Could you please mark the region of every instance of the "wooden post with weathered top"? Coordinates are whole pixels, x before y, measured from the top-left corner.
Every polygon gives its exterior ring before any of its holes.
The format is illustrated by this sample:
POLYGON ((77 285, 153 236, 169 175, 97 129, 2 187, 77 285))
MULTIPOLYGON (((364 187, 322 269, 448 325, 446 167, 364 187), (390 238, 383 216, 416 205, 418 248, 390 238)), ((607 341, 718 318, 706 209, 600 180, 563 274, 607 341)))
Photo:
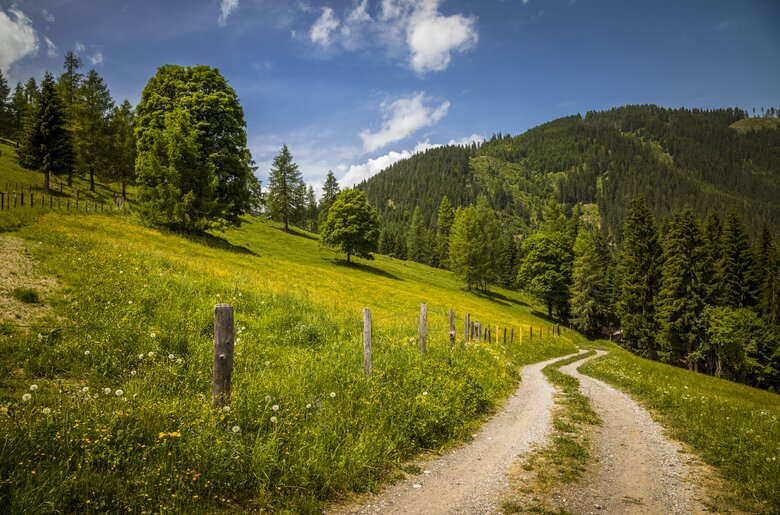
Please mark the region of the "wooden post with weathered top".
POLYGON ((234 324, 233 307, 229 304, 216 304, 214 310, 214 359, 212 393, 212 408, 221 408, 230 404, 230 393, 233 368, 234 344, 234 324))
POLYGON ((424 354, 426 353, 427 337, 427 304, 423 303, 420 306, 420 314, 419 333, 419 337, 420 351, 424 354))
POLYGON ((372 372, 372 326, 371 313, 369 308, 363 308, 363 340, 364 362, 364 373, 365 377, 371 376, 372 372))
POLYGON ((454 349, 455 343, 455 322, 454 309, 449 309, 449 321, 450 329, 449 333, 450 339, 450 350, 454 349))
POLYGON ((464 342, 468 342, 469 341, 470 321, 470 313, 466 312, 468 313, 465 313, 464 328, 464 342))

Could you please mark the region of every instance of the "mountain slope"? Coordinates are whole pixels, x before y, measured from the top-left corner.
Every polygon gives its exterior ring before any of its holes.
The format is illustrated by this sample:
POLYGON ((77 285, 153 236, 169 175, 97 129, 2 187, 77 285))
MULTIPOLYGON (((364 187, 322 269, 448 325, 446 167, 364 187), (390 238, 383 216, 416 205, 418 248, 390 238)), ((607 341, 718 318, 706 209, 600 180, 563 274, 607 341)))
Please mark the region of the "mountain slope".
POLYGON ((745 126, 746 112, 737 109, 703 110, 669 109, 648 105, 631 106, 567 117, 546 123, 517 136, 496 136, 478 148, 443 147, 419 154, 396 164, 359 185, 386 220, 406 221, 417 200, 428 220, 432 219, 441 197, 446 194, 456 206, 473 202, 477 195, 485 193, 494 209, 518 216, 526 225, 533 225, 546 199, 551 196, 569 205, 597 203, 603 224, 614 240, 620 241, 625 210, 630 198, 643 193, 658 219, 663 219, 670 211, 690 207, 703 217, 712 209, 724 213, 734 208, 743 218, 755 237, 764 222, 776 232, 780 224, 780 207, 774 201, 780 197, 780 129, 768 127, 762 130, 736 130, 732 125, 745 126), (455 173, 450 162, 459 159, 460 166, 455 173), (468 169, 464 171, 462 161, 468 155, 468 169), (453 192, 465 192, 453 197, 453 192))

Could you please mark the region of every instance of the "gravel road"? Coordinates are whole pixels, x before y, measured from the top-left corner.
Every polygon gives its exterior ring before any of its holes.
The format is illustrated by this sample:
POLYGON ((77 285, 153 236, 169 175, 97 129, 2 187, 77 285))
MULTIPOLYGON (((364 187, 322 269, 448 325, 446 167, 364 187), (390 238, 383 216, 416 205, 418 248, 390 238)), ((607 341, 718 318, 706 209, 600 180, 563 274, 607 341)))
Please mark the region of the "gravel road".
POLYGON ((496 513, 500 492, 507 487, 508 471, 517 456, 530 450, 532 445, 542 442, 550 429, 554 390, 540 372, 546 365, 561 358, 527 366, 521 371, 522 381, 520 387, 508 400, 499 413, 483 425, 472 442, 427 462, 416 463, 424 472, 385 488, 378 494, 362 496, 349 505, 335 506, 325 512, 329 514, 479 514, 496 513))
POLYGON ((648 412, 625 394, 600 381, 579 373, 577 369, 585 360, 560 368, 563 372, 580 380, 581 392, 589 398, 594 409, 603 420, 603 424, 595 429, 591 437, 593 446, 592 453, 596 458, 576 484, 555 493, 555 504, 573 513, 632 513, 677 514, 706 513, 707 509, 695 499, 701 494, 687 478, 692 476, 691 468, 698 467, 698 459, 690 454, 683 454, 681 446, 666 437, 662 426, 654 421, 648 412))

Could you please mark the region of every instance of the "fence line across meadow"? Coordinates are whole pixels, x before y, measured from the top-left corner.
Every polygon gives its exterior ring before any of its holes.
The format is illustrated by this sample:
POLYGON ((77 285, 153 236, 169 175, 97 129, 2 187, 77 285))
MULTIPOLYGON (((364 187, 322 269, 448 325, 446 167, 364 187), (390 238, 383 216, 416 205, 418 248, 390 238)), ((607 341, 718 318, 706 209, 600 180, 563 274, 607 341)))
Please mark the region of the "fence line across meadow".
MULTIPOLYGON (((229 304, 218 304, 214 306, 213 345, 212 407, 221 408, 230 403, 230 388, 233 371, 233 361, 236 336, 233 305, 229 304)), ((3 321, 0 325, 54 332, 66 330, 134 332, 152 334, 196 334, 200 336, 209 336, 209 330, 178 327, 119 327, 75 324, 61 325, 20 324, 3 321)), ((419 310, 419 324, 417 335, 393 338, 386 334, 379 338, 391 344, 418 341, 420 354, 427 354, 428 334, 448 332, 450 352, 456 348, 455 309, 447 310, 448 328, 429 328, 427 303, 421 303, 419 310)), ((471 319, 470 312, 465 312, 463 320, 461 343, 466 344, 473 341, 502 343, 511 345, 515 342, 516 327, 506 325, 493 327, 471 319)), ((369 307, 362 310, 363 370, 365 376, 370 377, 373 372, 373 361, 374 341, 373 328, 374 322, 390 320, 410 316, 411 310, 393 313, 373 319, 369 307)), ((275 368, 285 368, 351 356, 350 352, 334 352, 303 360, 283 363, 265 362, 246 371, 251 372, 275 368)), ((545 327, 542 323, 536 327, 530 324, 517 327, 520 344, 524 339, 524 327, 528 328, 528 341, 534 341, 534 334, 542 342, 546 331, 548 339, 561 336, 563 329, 560 324, 545 327)), ((341 323, 297 324, 275 329, 284 332, 314 327, 359 327, 357 322, 343 322, 341 323)), ((358 357, 356 348, 354 358, 358 357)))
POLYGON ((92 211, 119 210, 124 208, 126 200, 120 195, 115 194, 113 200, 108 202, 81 198, 81 190, 76 188, 76 196, 71 207, 71 197, 62 198, 63 184, 59 182, 59 194, 57 195, 51 190, 41 193, 33 192, 33 187, 28 184, 28 192, 24 191, 24 186, 17 192, 18 185, 14 183, 14 189, 10 191, 8 182, 6 185, 6 191, 0 191, 0 211, 26 207, 33 208, 37 206, 44 208, 55 209, 78 210, 92 211))

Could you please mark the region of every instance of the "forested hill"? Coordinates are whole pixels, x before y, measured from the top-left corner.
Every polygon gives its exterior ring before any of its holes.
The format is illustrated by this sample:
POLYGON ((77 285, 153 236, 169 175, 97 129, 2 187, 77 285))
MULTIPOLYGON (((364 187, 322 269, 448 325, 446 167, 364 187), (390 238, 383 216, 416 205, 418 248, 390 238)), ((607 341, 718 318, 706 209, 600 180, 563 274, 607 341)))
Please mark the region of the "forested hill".
POLYGON ((419 205, 428 224, 433 227, 439 202, 445 194, 455 206, 473 203, 479 194, 485 194, 493 208, 515 220, 520 227, 533 228, 547 199, 553 197, 568 205, 597 204, 603 224, 614 240, 621 241, 623 217, 631 199, 642 193, 659 221, 675 210, 690 206, 702 217, 714 209, 724 214, 733 209, 744 219, 751 233, 756 236, 765 222, 774 234, 780 225, 780 129, 776 124, 746 124, 748 113, 739 109, 700 110, 663 108, 652 105, 641 105, 565 117, 546 123, 515 137, 498 135, 480 146, 462 147, 450 146, 433 149, 397 163, 359 185, 379 211, 387 226, 408 225, 415 207, 419 205))

